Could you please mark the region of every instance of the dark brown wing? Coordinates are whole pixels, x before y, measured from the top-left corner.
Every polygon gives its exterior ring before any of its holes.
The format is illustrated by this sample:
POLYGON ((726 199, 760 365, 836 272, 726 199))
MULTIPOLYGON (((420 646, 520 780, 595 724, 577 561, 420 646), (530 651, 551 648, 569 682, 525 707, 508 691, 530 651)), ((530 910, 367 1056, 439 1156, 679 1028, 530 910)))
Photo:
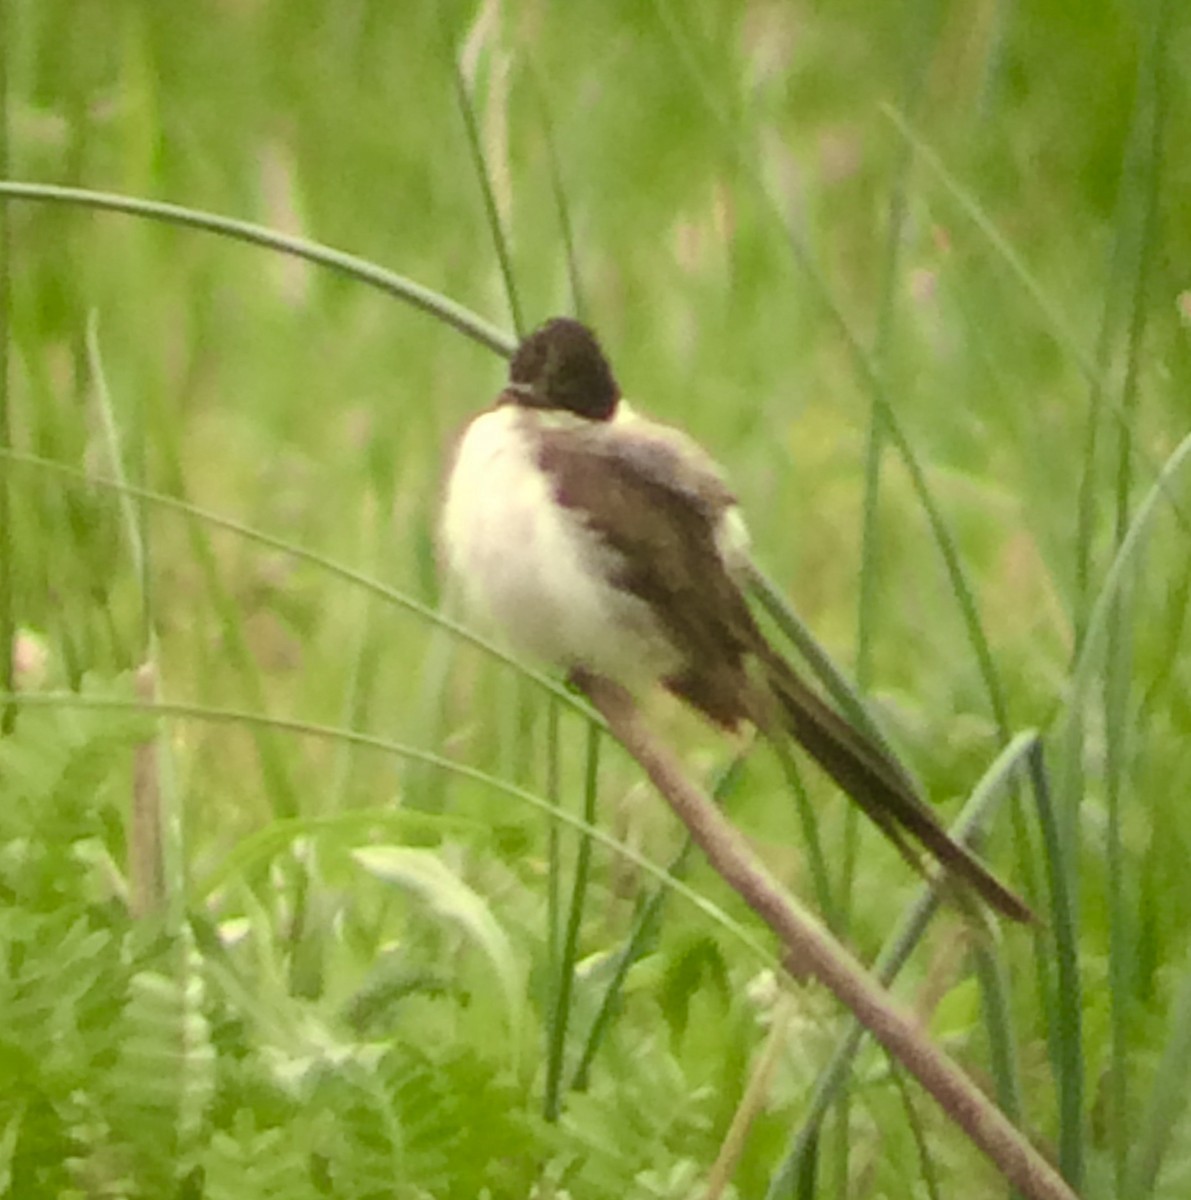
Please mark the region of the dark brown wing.
POLYGON ((908 833, 948 870, 974 888, 991 906, 1013 920, 1030 923, 1035 917, 1029 907, 986 868, 967 847, 952 838, 897 764, 867 740, 798 679, 786 662, 767 649, 764 657, 770 688, 784 711, 788 730, 916 868, 922 868, 908 833))
POLYGON ((558 502, 577 512, 614 554, 613 583, 649 603, 686 667, 665 684, 718 724, 731 727, 754 715, 745 698, 748 690, 745 659, 759 635, 738 587, 725 567, 716 540, 717 525, 735 501, 712 464, 678 434, 634 421, 631 434, 604 423, 542 431, 539 461, 552 478, 558 502))
POLYGON ((782 730, 792 735, 914 865, 919 865, 910 836, 1003 913, 1017 920, 1031 920, 1031 911, 960 844, 952 840, 896 761, 823 702, 766 642, 722 556, 716 531, 735 501, 714 466, 693 444, 667 429, 651 438, 644 422, 623 433, 608 423, 543 430, 539 461, 552 478, 558 502, 577 512, 616 554, 615 584, 649 602, 682 658, 683 668, 664 683, 717 724, 732 728, 747 718, 772 737, 782 730), (767 687, 758 683, 754 663, 759 665, 767 687))

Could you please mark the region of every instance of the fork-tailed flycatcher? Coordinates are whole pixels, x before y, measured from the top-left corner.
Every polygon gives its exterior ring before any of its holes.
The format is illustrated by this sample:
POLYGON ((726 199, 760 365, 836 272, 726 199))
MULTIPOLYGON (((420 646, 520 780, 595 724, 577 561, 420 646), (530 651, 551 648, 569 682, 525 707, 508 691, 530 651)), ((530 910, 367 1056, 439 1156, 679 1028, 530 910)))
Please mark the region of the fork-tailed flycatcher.
POLYGON ((470 421, 457 446, 447 486, 441 531, 446 562, 470 608, 501 632, 515 653, 566 672, 597 674, 634 691, 660 683, 722 728, 751 723, 772 739, 791 734, 912 862, 912 837, 1001 913, 1029 921, 1030 909, 947 832, 890 753, 852 726, 808 688, 767 641, 750 612, 743 590, 748 541, 744 523, 719 467, 681 431, 638 417, 625 402, 595 334, 576 320, 557 318, 544 324, 521 343, 512 360, 508 382, 492 407, 470 421))

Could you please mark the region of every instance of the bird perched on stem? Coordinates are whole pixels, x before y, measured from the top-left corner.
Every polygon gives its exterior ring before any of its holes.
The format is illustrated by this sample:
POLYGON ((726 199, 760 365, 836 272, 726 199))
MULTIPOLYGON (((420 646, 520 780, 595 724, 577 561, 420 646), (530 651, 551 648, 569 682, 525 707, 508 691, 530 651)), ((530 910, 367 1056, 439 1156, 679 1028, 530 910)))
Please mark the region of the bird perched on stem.
POLYGON ((659 683, 725 730, 751 723, 772 740, 792 736, 912 862, 919 844, 995 909, 1016 920, 1030 920, 1030 910, 967 849, 950 837, 891 753, 849 723, 807 686, 762 634, 743 594, 749 539, 733 495, 716 463, 688 435, 636 415, 624 401, 608 361, 591 329, 572 319, 556 317, 525 338, 513 356, 508 380, 493 406, 471 420, 458 443, 447 486, 441 529, 446 562, 470 607, 499 630, 516 653, 574 675, 602 676, 634 692, 659 683))

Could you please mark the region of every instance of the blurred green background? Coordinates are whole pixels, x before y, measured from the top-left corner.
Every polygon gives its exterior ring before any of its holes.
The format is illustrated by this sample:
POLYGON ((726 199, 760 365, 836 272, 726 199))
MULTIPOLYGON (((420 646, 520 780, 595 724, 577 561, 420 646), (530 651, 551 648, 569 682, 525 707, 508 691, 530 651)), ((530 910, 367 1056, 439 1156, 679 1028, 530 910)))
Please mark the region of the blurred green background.
MULTIPOLYGON (((874 692, 908 755, 940 802, 966 795, 1010 731, 1060 728, 1055 763, 1083 987, 1075 1113, 1062 1111, 1051 925, 1036 935, 1007 931, 1002 962, 1009 977, 1029 1127, 1047 1145, 1060 1140, 1092 1196, 1122 1195, 1133 1146, 1164 1145, 1183 1094, 1158 1104, 1159 1064, 1190 1021, 1174 1002, 1191 942, 1188 657, 1182 647, 1191 577, 1185 487, 1176 478, 1091 656, 1076 719, 1064 708, 1089 618, 1131 515, 1189 426, 1191 22, 1181 4, 1040 2, 443 4, 376 0, 10 1, 4 6, 9 177, 116 191, 245 218, 373 259, 514 331, 455 83, 457 61, 477 123, 526 325, 575 307, 564 229, 572 231, 584 315, 599 329, 627 395, 702 440, 729 469, 759 557, 837 657, 874 692), (992 698, 941 553, 908 470, 876 420, 873 396, 889 398, 973 589, 998 697, 992 698)), ((286 1195, 319 1194, 318 1172, 298 1152, 317 1144, 329 1182, 320 1194, 687 1196, 713 1158, 761 1037, 743 988, 756 959, 687 906, 672 906, 594 1075, 559 1130, 518 1123, 505 1151, 480 1145, 489 1105, 522 1113, 541 1099, 532 1067, 508 1083, 450 936, 361 872, 349 851, 368 838, 350 814, 400 805, 432 823, 399 838, 433 846, 485 898, 531 982, 524 1049, 533 1061, 546 1020, 554 949, 546 949, 550 846, 541 815, 478 782, 312 739, 199 721, 170 724, 172 810, 180 814, 170 874, 209 922, 250 919, 258 956, 204 978, 214 1096, 173 1125, 170 1169, 118 1122, 101 1137, 28 1062, 0 1104, 0 1193, 272 1195, 227 1165, 288 1149, 286 1195), (330 1030, 373 984, 374 963, 400 945, 402 1019, 382 1026, 389 1055, 441 1042, 440 1054, 486 1064, 476 1077, 433 1061, 427 1075, 480 1107, 421 1159, 353 1181, 346 1133, 282 1137, 302 1105, 256 1099, 244 1063, 259 1061, 268 1021, 327 1020, 330 1030), (242 876, 193 894, 244 838, 279 830, 242 876), (295 853, 280 821, 326 819, 295 853), (29 1112, 50 1112, 39 1151, 18 1133, 29 1112)), ((442 456, 454 432, 501 387, 499 357, 390 297, 282 256, 125 216, 13 201, 9 206, 10 438, 14 447, 110 478, 116 471, 375 577, 432 607, 438 601, 433 534, 442 456), (120 446, 118 465, 96 366, 101 365, 120 446)), ((149 588, 136 571, 124 514, 111 491, 72 485, 30 464, 7 463, 7 596, 38 670, 22 688, 126 690, 151 632, 164 698, 322 722, 443 751, 503 779, 543 792, 551 721, 539 690, 482 654, 309 562, 151 506, 137 507, 149 588)), ((63 763, 13 808, 5 843, 26 845, 66 803, 61 852, 82 842, 121 862, 127 763, 101 715, 32 710, 18 722, 13 761, 63 763)), ((920 1164, 914 1124, 876 1057, 821 1173, 822 1195, 926 1195, 933 1176, 967 1179, 966 1196, 997 1195, 996 1182, 924 1101, 933 1171, 920 1164)), ((807 777, 840 890, 851 887, 850 939, 866 958, 916 883, 876 837, 862 831, 855 884, 844 885, 842 802, 807 777)), ((761 1195, 827 1045, 834 1014, 823 1000, 748 1143, 736 1179, 740 1196, 761 1195)), ((732 811, 794 891, 809 895, 802 836, 779 772, 755 755, 732 801, 732 811)), ((954 919, 910 977, 944 974, 936 1029, 980 1073, 984 1048, 978 998, 954 919)), ((668 820, 620 756, 605 758, 599 823, 663 863, 678 843, 668 820)), ((616 950, 647 884, 599 854, 582 950, 616 950)), ((1053 919, 1040 840, 1005 819, 989 857, 1053 919)), ((48 921, 7 931, 35 957, 70 901, 90 913, 94 894, 62 896, 62 884, 5 882, 14 908, 48 921)), ((654 717, 701 769, 729 750, 660 703, 654 717)), ((563 790, 571 807, 584 771, 579 721, 563 721, 563 790)), ((112 1066, 80 1028, 71 1079, 85 1090, 112 1066)), ((1173 1197, 1191 1180, 1186 1124, 1158 1185, 1173 1197)), ((97 1014, 135 1005, 120 971, 93 989, 97 1014)), ((359 1080, 323 1063, 349 1127, 359 1080)), ((698 889, 746 920, 722 886, 696 869, 698 889)))

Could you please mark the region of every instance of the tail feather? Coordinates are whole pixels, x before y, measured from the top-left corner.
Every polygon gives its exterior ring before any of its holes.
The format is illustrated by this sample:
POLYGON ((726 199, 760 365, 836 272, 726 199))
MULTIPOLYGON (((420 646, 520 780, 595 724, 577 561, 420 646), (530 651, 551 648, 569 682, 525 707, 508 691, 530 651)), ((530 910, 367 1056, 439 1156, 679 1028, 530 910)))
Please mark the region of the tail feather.
POLYGON ((778 656, 766 657, 765 668, 770 689, 778 702, 788 730, 830 776, 850 796, 910 862, 921 869, 915 846, 907 839, 908 834, 951 872, 975 889, 986 902, 1010 919, 1027 923, 1036 919, 1029 907, 966 848, 948 834, 933 811, 922 801, 909 777, 890 755, 857 731, 808 688, 778 656))

